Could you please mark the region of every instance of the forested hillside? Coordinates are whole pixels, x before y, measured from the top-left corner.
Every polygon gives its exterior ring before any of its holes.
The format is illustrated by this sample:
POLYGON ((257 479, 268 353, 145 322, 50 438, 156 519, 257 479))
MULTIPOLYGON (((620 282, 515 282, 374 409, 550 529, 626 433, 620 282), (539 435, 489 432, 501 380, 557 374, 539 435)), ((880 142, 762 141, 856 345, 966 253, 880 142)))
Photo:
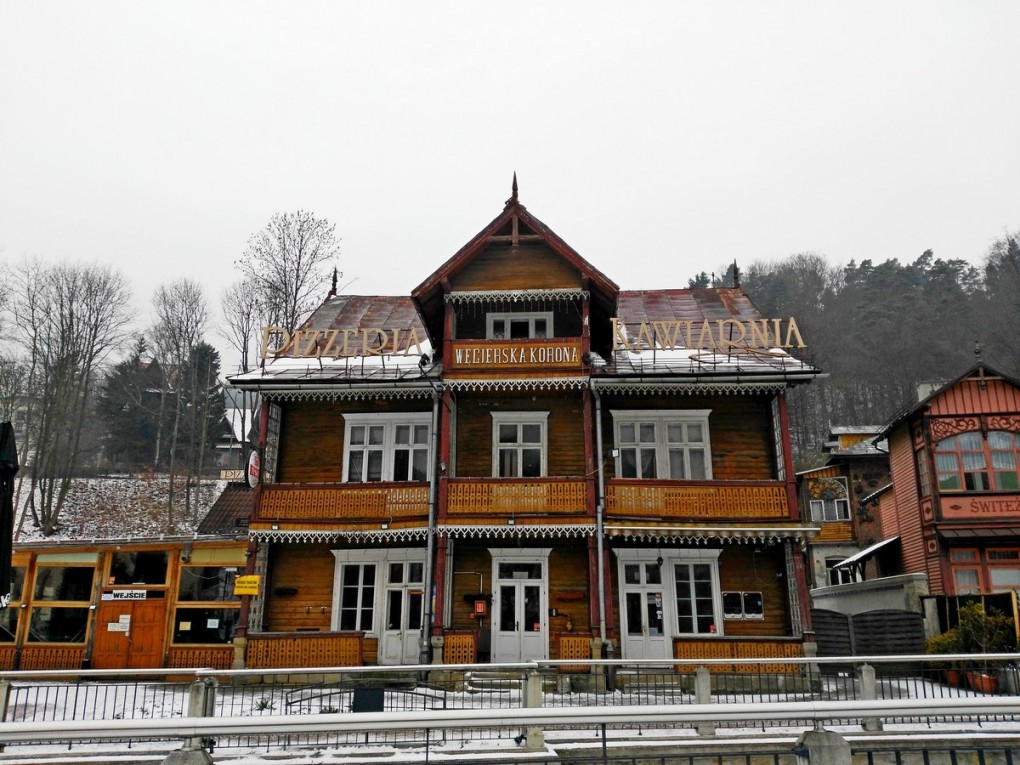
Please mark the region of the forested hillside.
MULTIPOLYGON (((799 470, 819 462, 821 442, 830 425, 883 424, 905 406, 915 403, 918 383, 953 379, 975 363, 978 348, 983 361, 1005 373, 1020 377, 1020 234, 1011 234, 995 242, 979 267, 961 259, 941 260, 930 249, 908 264, 893 260, 877 263, 868 260, 835 266, 818 254, 798 254, 779 261, 755 262, 742 269, 741 284, 765 316, 795 317, 808 346, 805 357, 828 373, 826 378, 794 390, 790 397, 793 445, 799 470)), ((704 279, 703 275, 690 281, 693 285, 704 279)), ((725 280, 731 284, 732 266, 725 280)))

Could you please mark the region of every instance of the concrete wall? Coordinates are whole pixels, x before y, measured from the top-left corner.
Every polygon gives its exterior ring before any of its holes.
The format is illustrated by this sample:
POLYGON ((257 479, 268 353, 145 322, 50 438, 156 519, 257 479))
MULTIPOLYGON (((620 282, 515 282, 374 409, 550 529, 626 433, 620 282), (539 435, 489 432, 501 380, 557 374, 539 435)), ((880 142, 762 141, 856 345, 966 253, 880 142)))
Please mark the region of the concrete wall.
POLYGON ((905 610, 923 614, 921 596, 928 594, 927 576, 923 574, 907 574, 898 576, 888 577, 862 582, 817 588, 810 591, 813 608, 831 610, 850 615, 875 610, 905 610))

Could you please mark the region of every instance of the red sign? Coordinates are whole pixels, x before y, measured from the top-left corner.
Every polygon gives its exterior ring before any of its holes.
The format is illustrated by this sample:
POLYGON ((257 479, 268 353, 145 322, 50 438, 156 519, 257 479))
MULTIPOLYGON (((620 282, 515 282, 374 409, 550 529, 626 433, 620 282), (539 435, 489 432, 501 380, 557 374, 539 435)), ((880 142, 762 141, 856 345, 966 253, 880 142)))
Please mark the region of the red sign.
POLYGON ((247 474, 247 480, 250 487, 254 488, 259 483, 260 477, 260 456, 258 452, 254 450, 249 455, 247 474))

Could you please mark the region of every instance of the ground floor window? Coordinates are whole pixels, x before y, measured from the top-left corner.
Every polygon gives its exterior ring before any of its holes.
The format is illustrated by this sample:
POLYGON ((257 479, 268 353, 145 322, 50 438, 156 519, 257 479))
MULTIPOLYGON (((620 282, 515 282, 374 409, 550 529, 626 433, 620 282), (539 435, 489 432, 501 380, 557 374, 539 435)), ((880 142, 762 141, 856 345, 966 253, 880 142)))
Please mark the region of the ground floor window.
POLYGON ((239 608, 178 607, 176 611, 173 635, 173 642, 177 644, 222 644, 232 642, 238 620, 239 608))
POLYGON ((88 607, 66 606, 33 607, 29 627, 28 642, 84 643, 90 612, 88 607))
POLYGON ((39 556, 32 590, 34 598, 30 611, 27 638, 28 642, 84 643, 89 622, 90 608, 97 555, 76 556, 72 554, 66 557, 57 554, 47 557, 39 556))
POLYGON ((177 644, 225 644, 233 641, 240 610, 240 598, 234 594, 234 582, 242 568, 236 565, 206 565, 182 565, 179 579, 177 601, 174 617, 173 642, 177 644))

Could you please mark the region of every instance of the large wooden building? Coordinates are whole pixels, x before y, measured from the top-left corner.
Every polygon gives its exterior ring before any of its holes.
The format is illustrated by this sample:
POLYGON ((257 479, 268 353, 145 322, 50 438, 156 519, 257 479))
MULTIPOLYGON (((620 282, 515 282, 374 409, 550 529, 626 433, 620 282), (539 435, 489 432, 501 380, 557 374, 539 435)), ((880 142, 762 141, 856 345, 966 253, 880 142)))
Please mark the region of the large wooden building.
POLYGON ((741 288, 623 291, 521 205, 514 191, 500 215, 405 297, 330 296, 297 332, 265 328, 261 368, 230 379, 239 388, 258 392, 264 401, 248 573, 259 576, 259 595, 243 600, 239 636, 249 667, 568 659, 610 655, 629 659, 800 655, 810 621, 802 546, 818 529, 799 515, 788 431, 786 393, 790 386, 812 380, 819 372, 791 354, 805 346, 793 317, 762 317, 741 288))

